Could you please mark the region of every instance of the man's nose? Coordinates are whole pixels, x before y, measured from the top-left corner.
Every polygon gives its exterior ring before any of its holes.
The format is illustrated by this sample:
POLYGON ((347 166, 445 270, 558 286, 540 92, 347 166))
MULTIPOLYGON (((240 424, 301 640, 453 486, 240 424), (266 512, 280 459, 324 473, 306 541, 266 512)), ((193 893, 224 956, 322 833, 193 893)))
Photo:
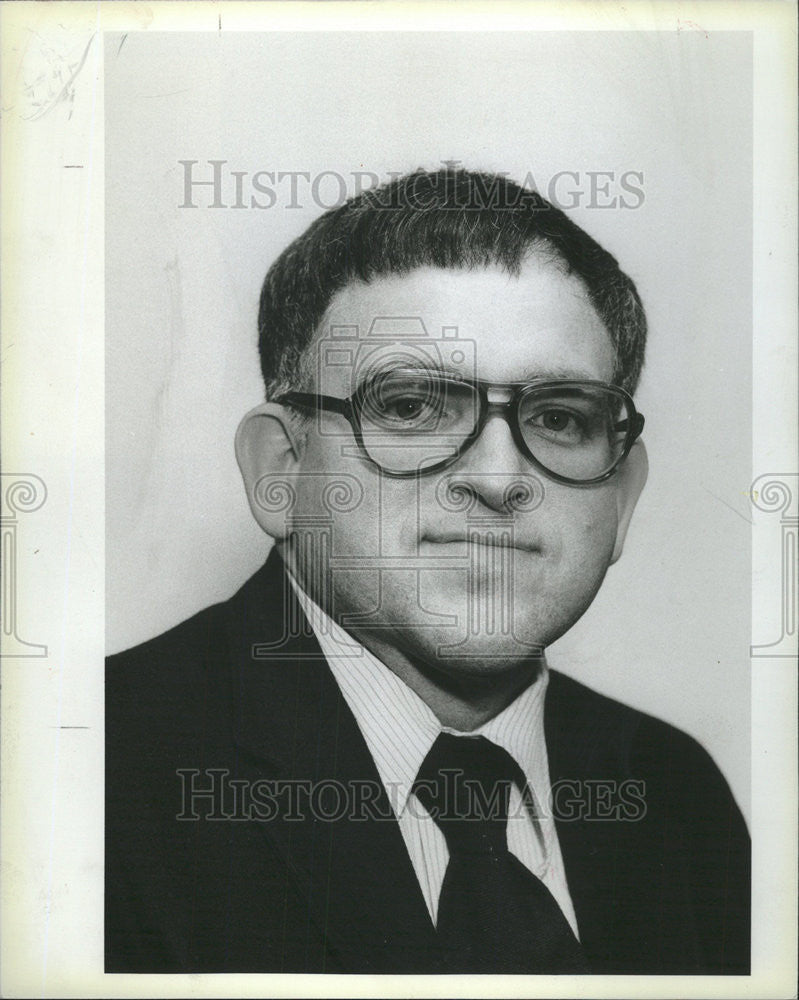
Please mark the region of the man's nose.
POLYGON ((507 421, 501 414, 495 413, 490 415, 479 438, 457 463, 448 469, 447 488, 453 494, 468 495, 484 507, 501 514, 512 514, 518 510, 532 509, 543 494, 543 483, 529 461, 518 449, 507 421))

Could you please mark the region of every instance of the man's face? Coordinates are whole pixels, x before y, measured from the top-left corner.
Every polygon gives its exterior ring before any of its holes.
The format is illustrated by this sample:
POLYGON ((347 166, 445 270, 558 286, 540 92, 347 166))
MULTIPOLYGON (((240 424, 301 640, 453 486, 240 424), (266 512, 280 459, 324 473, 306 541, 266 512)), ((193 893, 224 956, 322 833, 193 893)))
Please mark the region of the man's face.
MULTIPOLYGON (((453 676, 501 671, 538 652, 566 632, 590 605, 611 560, 617 533, 619 476, 589 487, 562 485, 540 472, 519 451, 503 416, 491 415, 478 441, 449 467, 412 479, 389 478, 359 455, 351 429, 343 415, 325 413, 311 418, 295 486, 294 541, 285 551, 291 567, 312 596, 376 652, 386 644, 453 676), (527 503, 516 504, 509 486, 521 482, 528 487, 527 503), (340 503, 327 487, 338 480, 353 499, 340 503), (326 566, 324 588, 314 567, 326 566)), ((346 399, 364 374, 397 362, 397 357, 435 356, 464 375, 498 383, 562 376, 611 382, 614 368, 612 344, 580 281, 535 258, 513 277, 495 267, 471 271, 428 268, 344 287, 332 300, 319 339, 318 392, 346 399), (421 319, 428 336, 413 341, 414 318, 421 319), (342 329, 348 351, 326 349, 342 345, 342 329)))

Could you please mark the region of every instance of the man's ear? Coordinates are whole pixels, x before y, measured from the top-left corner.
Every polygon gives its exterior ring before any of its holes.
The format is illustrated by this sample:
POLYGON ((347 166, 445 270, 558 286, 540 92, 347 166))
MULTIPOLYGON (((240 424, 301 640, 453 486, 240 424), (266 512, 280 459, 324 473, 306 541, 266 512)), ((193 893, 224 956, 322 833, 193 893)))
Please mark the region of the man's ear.
POLYGON ((648 460, 646 450, 642 441, 638 440, 633 445, 628 455, 616 473, 617 505, 618 526, 611 564, 616 562, 621 556, 627 532, 636 504, 646 482, 648 473, 648 460))
POLYGON ((269 494, 291 496, 294 491, 294 482, 299 469, 305 442, 304 435, 298 430, 293 412, 279 404, 266 402, 249 411, 240 422, 235 437, 236 458, 244 481, 248 501, 252 514, 263 530, 277 541, 284 540, 290 530, 289 511, 280 505, 266 504, 263 498, 269 494))

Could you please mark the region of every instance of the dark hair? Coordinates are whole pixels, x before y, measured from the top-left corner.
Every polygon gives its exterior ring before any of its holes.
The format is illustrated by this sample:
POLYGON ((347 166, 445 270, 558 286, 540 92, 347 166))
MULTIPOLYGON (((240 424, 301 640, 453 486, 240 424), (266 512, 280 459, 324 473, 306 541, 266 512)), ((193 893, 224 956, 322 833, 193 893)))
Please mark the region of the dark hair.
POLYGON ((560 210, 534 191, 521 187, 504 176, 446 168, 435 172, 418 171, 360 194, 325 213, 285 249, 269 269, 262 288, 258 320, 260 361, 268 398, 283 390, 303 388, 304 353, 312 341, 333 296, 348 283, 393 274, 405 274, 425 265, 458 270, 498 266, 516 275, 532 251, 543 252, 552 262, 580 278, 616 349, 614 382, 633 393, 643 365, 647 320, 633 281, 622 272, 614 258, 560 210))

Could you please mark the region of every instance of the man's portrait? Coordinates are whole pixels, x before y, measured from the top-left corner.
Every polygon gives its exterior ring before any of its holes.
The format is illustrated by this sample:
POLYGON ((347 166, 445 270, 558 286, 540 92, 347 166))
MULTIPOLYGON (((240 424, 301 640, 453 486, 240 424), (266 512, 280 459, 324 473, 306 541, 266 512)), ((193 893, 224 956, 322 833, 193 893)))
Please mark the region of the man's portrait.
POLYGON ((629 33, 476 37, 376 35, 107 38, 107 240, 108 656, 105 679, 105 972, 238 973, 748 975, 751 939, 748 804, 748 497, 751 288, 751 51, 746 36, 712 37, 710 60, 694 35, 629 33), (735 77, 742 99, 707 116, 705 102, 735 77), (358 63, 366 78, 357 94, 343 71, 358 63), (202 102, 212 92, 226 110, 210 115, 202 102))
POLYGON ((678 732, 548 672, 544 651, 580 618, 618 557, 648 471, 633 395, 644 357, 647 322, 636 289, 611 257, 553 205, 498 176, 446 170, 412 174, 331 210, 286 250, 266 276, 259 313, 260 352, 267 397, 240 424, 235 446, 253 516, 275 543, 266 565, 235 597, 109 663, 108 961, 110 969, 422 972, 746 972, 748 967, 748 839, 742 818, 720 774, 701 748, 678 732), (144 755, 139 795, 130 766, 144 755))

